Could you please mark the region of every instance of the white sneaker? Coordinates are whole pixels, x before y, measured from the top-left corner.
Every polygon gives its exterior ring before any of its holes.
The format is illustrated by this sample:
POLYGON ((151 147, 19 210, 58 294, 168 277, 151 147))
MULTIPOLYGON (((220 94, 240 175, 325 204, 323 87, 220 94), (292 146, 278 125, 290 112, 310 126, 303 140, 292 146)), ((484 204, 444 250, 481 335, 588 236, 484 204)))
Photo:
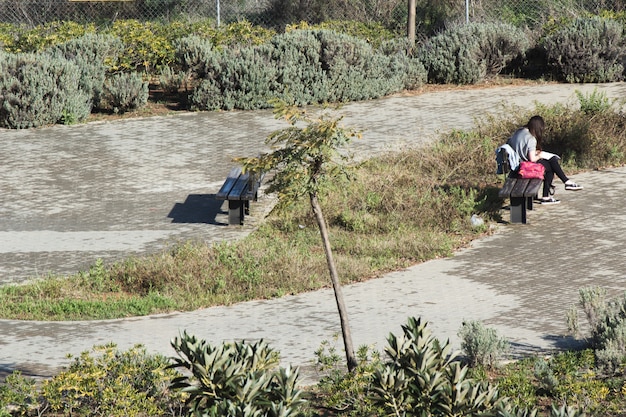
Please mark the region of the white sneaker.
POLYGON ((559 204, 560 202, 560 200, 558 200, 552 197, 550 197, 546 199, 541 198, 540 203, 543 205, 548 205, 559 204))
POLYGON ((565 190, 575 191, 582 190, 583 188, 582 186, 572 182, 565 184, 565 190))

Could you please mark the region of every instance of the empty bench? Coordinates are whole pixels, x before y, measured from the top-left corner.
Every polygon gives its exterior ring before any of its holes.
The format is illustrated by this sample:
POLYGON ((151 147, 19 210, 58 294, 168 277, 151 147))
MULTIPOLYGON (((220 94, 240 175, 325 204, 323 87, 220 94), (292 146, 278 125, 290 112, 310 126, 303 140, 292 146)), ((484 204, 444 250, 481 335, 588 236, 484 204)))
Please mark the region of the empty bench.
POLYGON ((224 183, 216 195, 216 199, 221 200, 227 200, 229 209, 228 225, 244 225, 244 216, 249 214, 250 200, 256 201, 258 197, 258 191, 260 187, 263 176, 249 173, 250 172, 243 173, 241 167, 236 167, 231 169, 224 183))
POLYGON ((508 177, 499 192, 499 198, 509 198, 510 202, 510 222, 526 224, 526 211, 533 209, 533 200, 537 195, 542 184, 543 179, 530 179, 514 178, 508 177))

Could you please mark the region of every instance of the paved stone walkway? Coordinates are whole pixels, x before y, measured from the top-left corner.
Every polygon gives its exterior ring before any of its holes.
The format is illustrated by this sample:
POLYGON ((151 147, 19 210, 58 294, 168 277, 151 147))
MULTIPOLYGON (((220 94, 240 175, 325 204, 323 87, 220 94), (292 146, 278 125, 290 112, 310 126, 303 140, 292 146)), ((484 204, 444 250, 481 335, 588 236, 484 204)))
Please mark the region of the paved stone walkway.
MULTIPOLYGON (((228 227, 225 207, 213 198, 230 167, 232 157, 254 155, 264 148, 263 141, 269 132, 285 126, 267 111, 237 112, 191 114, 16 131, 0 130, 0 196, 0 283, 22 282, 29 278, 54 273, 70 273, 87 267, 99 258, 109 260, 156 252, 180 240, 199 239, 214 241, 237 239, 253 230, 273 202, 267 197, 262 198, 244 227, 228 227)), ((626 168, 617 168, 573 176, 586 189, 576 193, 559 191, 562 205, 538 208, 529 214, 529 225, 503 225, 494 236, 477 241, 451 258, 431 261, 344 289, 356 345, 367 344, 383 350, 388 332, 398 333, 408 316, 423 316, 441 339, 450 338, 455 348, 460 348, 456 334, 463 320, 481 320, 512 341, 517 353, 546 351, 574 343, 565 334, 565 310, 576 301, 580 286, 603 285, 615 292, 624 291, 626 213, 623 202, 626 189, 626 168), (530 273, 519 274, 517 266, 529 267, 530 273)), ((68 363, 66 353, 77 354, 99 343, 115 342, 124 349, 141 342, 152 352, 174 355, 168 342, 184 330, 216 343, 236 339, 264 339, 281 352, 282 362, 305 367, 305 381, 316 379, 310 368, 317 347, 340 332, 332 291, 325 290, 268 301, 257 301, 190 312, 110 321, 49 323, 0 320, 0 371, 19 369, 31 375, 49 376, 68 363)), ((477 117, 541 103, 576 103, 575 90, 590 94, 595 88, 618 100, 626 97, 626 83, 593 85, 547 85, 457 90, 347 104, 341 109, 345 125, 363 129, 363 139, 354 143, 357 157, 427 143, 441 131, 472 128, 477 117)))

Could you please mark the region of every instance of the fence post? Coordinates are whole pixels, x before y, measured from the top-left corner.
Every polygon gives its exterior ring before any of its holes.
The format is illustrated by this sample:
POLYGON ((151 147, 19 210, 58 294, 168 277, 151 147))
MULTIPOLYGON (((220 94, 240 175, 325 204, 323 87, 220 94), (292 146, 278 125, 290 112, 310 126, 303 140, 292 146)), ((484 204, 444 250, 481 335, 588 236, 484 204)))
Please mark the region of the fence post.
POLYGON ((469 0, 467 0, 465 1, 466 17, 466 24, 470 23, 469 22, 469 0))
POLYGON ((416 18, 416 0, 408 0, 408 12, 407 31, 408 43, 409 53, 413 49, 415 42, 416 18))
POLYGON ((220 0, 216 0, 217 19, 217 25, 219 28, 220 24, 221 17, 220 14, 220 0))

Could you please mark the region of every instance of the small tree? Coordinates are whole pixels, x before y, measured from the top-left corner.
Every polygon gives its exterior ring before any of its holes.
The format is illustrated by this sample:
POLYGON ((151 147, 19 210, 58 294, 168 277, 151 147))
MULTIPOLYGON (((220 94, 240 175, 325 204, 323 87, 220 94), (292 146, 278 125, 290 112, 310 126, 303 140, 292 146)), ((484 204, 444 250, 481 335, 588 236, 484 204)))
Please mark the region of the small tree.
POLYGON ((265 142, 274 150, 253 158, 239 158, 235 161, 242 163, 244 171, 261 172, 275 171, 274 175, 269 181, 268 192, 277 192, 279 200, 275 210, 280 210, 304 197, 308 197, 320 232, 340 318, 348 369, 352 372, 357 366, 351 335, 347 312, 335 263, 332 252, 327 226, 319 201, 320 192, 327 181, 342 176, 348 177, 347 161, 350 157, 339 151, 354 137, 359 135, 354 130, 341 127, 339 123, 342 118, 332 118, 323 110, 318 118, 311 117, 305 110, 281 101, 274 101, 274 117, 284 119, 292 126, 273 132, 265 142))

